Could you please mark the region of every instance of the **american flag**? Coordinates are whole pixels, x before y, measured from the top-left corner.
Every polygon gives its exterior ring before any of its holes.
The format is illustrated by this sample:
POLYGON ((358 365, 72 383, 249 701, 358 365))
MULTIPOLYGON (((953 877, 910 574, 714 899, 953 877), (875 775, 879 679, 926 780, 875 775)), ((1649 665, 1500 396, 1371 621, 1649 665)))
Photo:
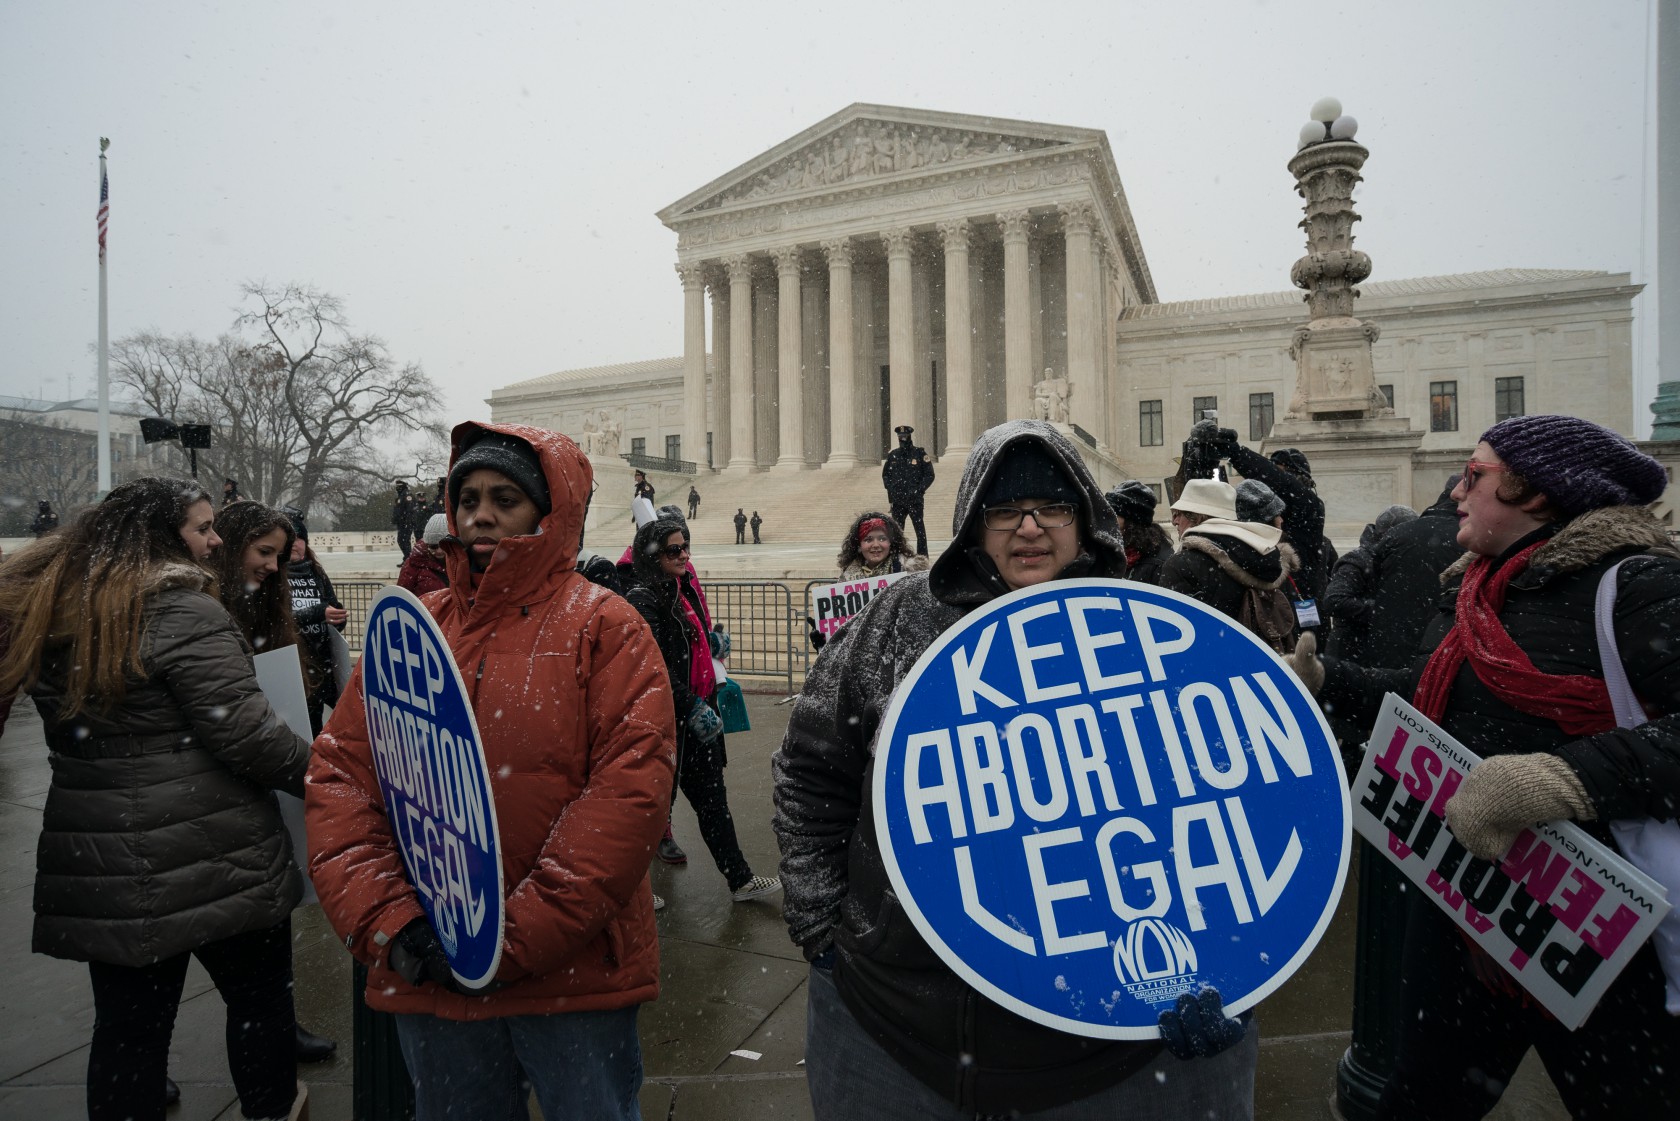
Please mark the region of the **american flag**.
POLYGON ((108 174, 102 167, 100 195, 97 217, 99 261, 104 264, 106 256, 109 202, 108 174))

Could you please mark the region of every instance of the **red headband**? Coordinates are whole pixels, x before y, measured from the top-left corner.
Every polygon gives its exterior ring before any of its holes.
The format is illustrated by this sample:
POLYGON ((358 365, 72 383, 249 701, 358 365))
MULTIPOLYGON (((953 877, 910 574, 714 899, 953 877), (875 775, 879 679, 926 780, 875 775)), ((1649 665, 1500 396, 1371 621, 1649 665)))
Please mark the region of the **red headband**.
POLYGON ((871 533, 877 530, 885 531, 886 527, 884 519, 879 518, 870 518, 861 523, 858 530, 858 539, 860 543, 871 533))

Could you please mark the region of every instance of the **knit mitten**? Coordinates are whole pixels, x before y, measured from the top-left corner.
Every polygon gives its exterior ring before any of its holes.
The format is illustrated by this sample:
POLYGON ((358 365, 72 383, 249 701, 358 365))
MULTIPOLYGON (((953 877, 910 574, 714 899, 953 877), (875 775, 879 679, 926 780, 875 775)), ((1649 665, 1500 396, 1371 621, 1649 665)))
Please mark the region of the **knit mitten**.
POLYGON ((1499 755, 1481 762, 1467 775, 1446 807, 1447 822, 1454 835, 1476 856, 1493 861, 1503 856, 1522 829, 1535 823, 1563 819, 1592 821, 1597 815, 1579 778, 1564 760, 1546 753, 1499 755))
POLYGON ((1326 672, 1322 662, 1318 657, 1316 634, 1311 631, 1305 631, 1301 635, 1294 649, 1286 659, 1287 664, 1311 696, 1316 698, 1325 684, 1326 672))

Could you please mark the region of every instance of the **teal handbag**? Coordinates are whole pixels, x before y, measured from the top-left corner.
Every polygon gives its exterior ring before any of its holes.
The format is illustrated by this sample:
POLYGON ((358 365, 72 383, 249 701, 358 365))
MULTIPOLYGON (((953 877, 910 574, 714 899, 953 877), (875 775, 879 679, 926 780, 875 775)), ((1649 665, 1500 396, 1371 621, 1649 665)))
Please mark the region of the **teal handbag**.
POLYGON ((715 698, 722 721, 725 734, 731 734, 745 732, 751 729, 743 692, 738 683, 731 679, 720 683, 717 688, 715 698))

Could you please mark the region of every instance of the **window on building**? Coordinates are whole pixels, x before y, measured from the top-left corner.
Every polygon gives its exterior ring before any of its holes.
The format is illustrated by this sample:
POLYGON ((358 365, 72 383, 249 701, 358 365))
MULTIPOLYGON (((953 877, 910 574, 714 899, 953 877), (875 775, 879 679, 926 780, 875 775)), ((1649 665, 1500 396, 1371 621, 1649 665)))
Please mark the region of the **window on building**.
POLYGON ((1520 376, 1513 377, 1500 377, 1495 379, 1495 418, 1496 422, 1525 414, 1525 401, 1524 378, 1520 376))
POLYGON ((1274 421, 1274 394, 1268 393, 1250 393, 1249 398, 1249 438, 1254 441, 1264 440, 1270 434, 1274 421))
POLYGON ((681 460, 681 435, 666 435, 665 440, 665 456, 667 460, 681 460))
POLYGON ((1160 446, 1164 444, 1163 401, 1159 399, 1139 401, 1139 434, 1140 446, 1160 446))
POLYGON ((1430 383, 1430 402, 1431 432, 1457 432, 1459 427, 1457 381, 1438 381, 1430 383))
POLYGON ((1394 408, 1394 388, 1393 384, 1381 384, 1377 387, 1383 395, 1389 408, 1394 408))
POLYGON ((1217 411, 1217 396, 1198 396, 1193 398, 1192 424, 1205 418, 1206 411, 1217 411))
POLYGON ((646 456, 646 439, 643 437, 634 437, 631 441, 631 454, 638 456, 646 456))

